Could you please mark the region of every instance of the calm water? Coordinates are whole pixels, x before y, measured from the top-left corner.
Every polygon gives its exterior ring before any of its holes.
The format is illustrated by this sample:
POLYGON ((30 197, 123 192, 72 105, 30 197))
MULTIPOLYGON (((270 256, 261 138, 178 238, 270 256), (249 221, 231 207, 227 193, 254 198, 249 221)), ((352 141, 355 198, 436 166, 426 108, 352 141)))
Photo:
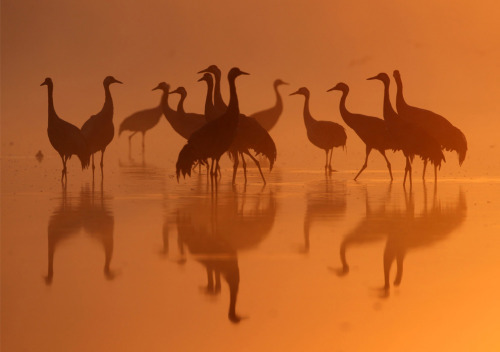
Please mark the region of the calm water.
POLYGON ((248 186, 230 184, 230 170, 225 170, 217 190, 212 189, 204 174, 176 182, 170 165, 128 161, 109 161, 103 184, 98 172, 93 185, 89 171, 79 172, 76 159, 70 162, 67 187, 63 188, 59 182, 60 160, 49 156, 39 163, 33 157, 2 159, 1 331, 2 351, 447 351, 500 351, 500 283, 499 235, 500 178, 441 178, 437 187, 431 181, 424 184, 417 176, 412 189, 403 190, 400 172, 391 186, 384 171, 365 171, 359 182, 351 181, 355 171, 342 171, 327 177, 320 171, 277 169, 268 175, 268 185, 263 188, 256 170, 251 168, 248 186))

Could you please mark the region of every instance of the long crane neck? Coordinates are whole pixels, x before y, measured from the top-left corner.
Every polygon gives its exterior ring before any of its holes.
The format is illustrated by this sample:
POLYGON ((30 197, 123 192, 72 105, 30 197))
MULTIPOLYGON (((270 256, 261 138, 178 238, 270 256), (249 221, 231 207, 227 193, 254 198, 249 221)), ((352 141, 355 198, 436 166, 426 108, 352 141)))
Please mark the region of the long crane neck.
POLYGON ((57 114, 56 114, 53 101, 53 86, 54 85, 50 84, 48 86, 47 84, 48 92, 48 120, 56 119, 57 118, 57 114))
POLYGON ((304 122, 307 128, 309 126, 316 121, 312 116, 310 112, 309 105, 309 101, 310 97, 309 95, 305 95, 305 99, 303 113, 304 122))
POLYGON ((220 85, 221 81, 221 73, 216 73, 218 74, 214 74, 215 78, 214 95, 214 105, 217 110, 224 110, 228 107, 227 106, 224 101, 221 94, 221 89, 220 85))
POLYGON ((277 110, 281 113, 283 109, 283 102, 280 94, 279 93, 278 89, 278 85, 274 85, 274 89, 276 97, 276 103, 274 108, 277 110))
POLYGON ((230 93, 230 99, 229 104, 227 108, 227 112, 233 113, 237 119, 239 116, 239 105, 236 88, 235 81, 236 77, 232 77, 229 81, 230 93))
POLYGON ((184 101, 187 95, 183 94, 182 93, 178 103, 177 109, 177 113, 185 114, 184 107, 183 108, 184 101))
POLYGON ((384 90, 383 111, 383 115, 385 120, 389 122, 392 122, 398 119, 398 115, 397 114, 394 110, 390 101, 390 97, 389 88, 390 82, 386 81, 384 81, 384 90))
POLYGON ((104 84, 105 96, 105 101, 102 109, 101 112, 106 113, 107 113, 106 116, 109 116, 112 120, 113 114, 113 102, 112 97, 110 92, 110 88, 109 84, 104 84))
POLYGON ((396 85, 397 85, 396 102, 396 106, 398 110, 398 111, 408 105, 405 100, 403 94, 403 86, 402 81, 400 77, 395 77, 396 85))
POLYGON ((212 100, 214 85, 213 80, 208 79, 210 80, 205 81, 207 82, 207 93, 205 103, 205 108, 204 113, 205 111, 205 117, 207 118, 211 117, 214 113, 214 104, 212 100))
POLYGON ((170 118, 171 114, 173 111, 170 107, 168 102, 169 94, 169 88, 165 88, 167 89, 163 89, 163 93, 161 98, 160 105, 164 115, 168 119, 170 118))
POLYGON ((343 90, 339 105, 339 110, 342 118, 348 125, 352 120, 351 113, 347 110, 346 105, 346 99, 349 92, 348 90, 343 90))

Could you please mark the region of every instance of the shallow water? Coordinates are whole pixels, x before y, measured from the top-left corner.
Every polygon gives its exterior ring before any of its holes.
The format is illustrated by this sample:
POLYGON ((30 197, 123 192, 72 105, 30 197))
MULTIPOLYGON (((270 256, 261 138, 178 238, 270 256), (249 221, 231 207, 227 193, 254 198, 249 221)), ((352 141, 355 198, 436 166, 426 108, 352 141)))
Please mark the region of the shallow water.
POLYGON ((76 160, 71 163, 66 188, 59 181, 60 160, 47 156, 40 164, 33 158, 2 158, 2 288, 2 351, 257 351, 500 351, 499 260, 498 251, 500 178, 439 179, 438 185, 415 179, 412 189, 402 187, 402 174, 395 172, 396 180, 390 184, 385 171, 365 171, 358 182, 351 181, 355 171, 341 171, 327 177, 320 171, 277 168, 267 175, 268 183, 264 188, 255 169, 250 169, 249 184, 244 188, 241 175, 236 186, 230 184, 230 169, 225 170, 217 190, 199 173, 177 183, 170 166, 130 161, 109 162, 103 183, 97 171, 94 184, 89 171, 79 172, 76 160))

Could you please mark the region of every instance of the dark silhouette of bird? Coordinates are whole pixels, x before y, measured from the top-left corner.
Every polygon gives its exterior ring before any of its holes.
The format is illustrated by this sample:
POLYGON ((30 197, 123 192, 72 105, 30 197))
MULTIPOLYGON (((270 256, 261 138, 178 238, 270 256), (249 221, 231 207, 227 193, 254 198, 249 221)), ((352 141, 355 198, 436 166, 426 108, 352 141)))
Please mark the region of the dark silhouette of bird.
POLYGON ((47 133, 51 144, 60 155, 63 165, 61 177, 61 182, 65 177, 67 181, 67 171, 66 162, 73 154, 77 155, 80 160, 82 169, 88 168, 90 161, 90 152, 86 141, 81 131, 75 126, 59 118, 54 108, 53 95, 53 83, 51 78, 46 78, 41 85, 46 85, 48 89, 48 124, 47 133))
MULTIPOLYGON (((159 105, 153 108, 143 110, 136 112, 129 116, 124 119, 120 125, 119 130, 119 137, 123 131, 130 131, 133 133, 128 137, 129 141, 129 154, 131 147, 131 139, 136 133, 141 132, 142 134, 142 151, 144 154, 145 146, 145 136, 146 132, 156 126, 160 119, 163 113, 162 106, 163 97, 162 97, 159 105)), ((164 92, 163 94, 169 94, 164 92)))
POLYGON ((390 77, 385 73, 381 73, 376 76, 367 79, 370 80, 379 80, 383 82, 384 86, 383 115, 389 132, 393 137, 398 147, 402 150, 406 160, 405 173, 403 185, 405 185, 407 175, 409 175, 410 185, 412 184, 411 163, 415 155, 420 156, 422 160, 431 162, 435 168, 440 167, 445 158, 441 150, 440 144, 431 136, 418 126, 402 119, 394 110, 390 101, 389 93, 390 77))
POLYGON ((166 82, 161 82, 153 90, 161 89, 164 93, 162 97, 162 101, 161 105, 163 113, 165 117, 175 131, 185 139, 189 139, 193 132, 194 132, 204 125, 206 121, 203 115, 192 113, 186 113, 184 110, 183 104, 187 94, 184 88, 180 87, 175 91, 170 92, 170 87, 166 82), (168 96, 173 92, 178 93, 182 96, 181 97, 178 103, 177 111, 169 107, 168 96))
MULTIPOLYGON (((247 182, 247 175, 246 162, 244 158, 244 154, 249 156, 254 162, 258 168, 264 184, 266 183, 259 161, 251 154, 249 150, 253 150, 257 155, 261 155, 267 158, 270 166, 270 170, 272 170, 277 154, 275 143, 271 137, 263 127, 254 119, 241 114, 234 140, 228 152, 233 161, 233 175, 232 182, 234 185, 239 161, 238 154, 241 157, 244 171, 245 182, 247 182)), ((205 115, 209 121, 216 117, 217 111, 212 100, 213 84, 213 77, 208 73, 204 73, 204 75, 199 81, 207 81, 207 93, 205 107, 205 115)))
POLYGON ((108 76, 104 79, 103 83, 105 94, 105 101, 101 111, 89 118, 83 125, 81 129, 84 136, 89 146, 92 157, 92 166, 93 176, 95 167, 94 162, 94 153, 101 151, 101 159, 100 163, 101 171, 101 176, 103 176, 103 156, 106 148, 113 139, 114 135, 113 114, 113 103, 109 86, 114 83, 123 84, 112 76, 108 76))
POLYGON ((282 113, 283 109, 283 102, 280 94, 277 88, 281 85, 289 85, 280 79, 276 79, 273 84, 274 89, 276 97, 276 101, 274 106, 268 109, 257 112, 248 116, 253 118, 263 127, 268 131, 269 131, 274 127, 282 113))
POLYGON ((309 107, 310 91, 305 87, 301 87, 295 92, 289 95, 303 95, 305 99, 303 114, 304 121, 309 141, 318 148, 325 150, 326 155, 325 172, 328 171, 332 172, 331 160, 334 147, 345 147, 347 136, 343 127, 335 122, 316 120, 311 115, 309 107), (329 152, 330 154, 330 158, 328 158, 329 152))
POLYGON ((221 85, 221 71, 216 65, 212 65, 207 68, 198 72, 199 73, 211 73, 214 77, 214 92, 213 101, 215 112, 212 116, 208 117, 211 119, 214 119, 224 114, 228 107, 225 103, 222 97, 220 85, 221 85))
POLYGON ((366 154, 365 161, 362 167, 353 180, 357 180, 359 176, 366 168, 369 155, 372 149, 375 149, 379 151, 385 159, 390 175, 392 181, 393 179, 390 162, 387 158, 385 151, 389 149, 397 150, 397 146, 387 129, 385 122, 380 118, 359 114, 349 112, 346 107, 346 99, 349 92, 349 88, 347 84, 340 82, 328 91, 338 90, 342 92, 342 96, 340 100, 339 110, 342 118, 347 125, 352 128, 365 144, 366 146, 366 154))
MULTIPOLYGON (((461 166, 465 158, 467 151, 467 141, 463 132, 449 122, 446 118, 431 111, 408 105, 405 100, 403 94, 403 86, 400 73, 397 69, 392 73, 397 84, 396 105, 397 110, 402 119, 406 120, 420 127, 440 143, 442 149, 449 151, 457 151, 459 164, 461 166)), ((424 166, 422 178, 425 179, 425 172, 428 160, 424 160, 424 166)), ((435 166, 435 179, 437 179, 437 170, 435 166)))
POLYGON ((233 142, 238 124, 239 118, 239 106, 235 83, 235 79, 239 76, 247 73, 242 71, 238 68, 234 67, 228 72, 228 78, 230 89, 230 100, 229 105, 225 113, 221 116, 204 125, 192 134, 187 143, 180 151, 176 165, 177 180, 182 172, 184 178, 187 173, 190 177, 192 166, 197 162, 201 163, 209 158, 213 159, 211 170, 211 174, 214 175, 214 160, 216 168, 218 168, 219 160, 223 153, 227 151, 233 142))

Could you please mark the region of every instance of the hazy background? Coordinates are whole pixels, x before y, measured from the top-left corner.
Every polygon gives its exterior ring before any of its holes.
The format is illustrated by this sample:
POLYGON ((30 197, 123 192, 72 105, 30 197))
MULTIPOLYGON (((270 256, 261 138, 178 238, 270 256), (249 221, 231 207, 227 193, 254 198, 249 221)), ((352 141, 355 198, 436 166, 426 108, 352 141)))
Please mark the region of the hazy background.
MULTIPOLYGON (((466 134, 469 144, 469 153, 462 169, 458 167, 456 154, 446 154, 448 162, 443 169, 443 174, 464 176, 497 174, 498 147, 500 60, 498 5, 496 1, 319 1, 275 0, 229 1, 102 0, 70 1, 3 0, 1 4, 1 100, 2 156, 33 156, 40 149, 49 157, 58 157, 47 139, 47 88, 38 86, 48 75, 53 79, 55 108, 60 117, 80 127, 87 118, 100 110, 104 101, 102 82, 105 76, 112 75, 125 83, 111 86, 115 107, 115 127, 131 113, 141 109, 153 107, 159 103, 160 92, 150 90, 163 80, 173 87, 184 85, 188 92, 186 111, 203 112, 206 84, 197 82, 197 71, 216 63, 223 71, 223 93, 228 101, 226 73, 234 65, 252 74, 237 80, 241 111, 248 114, 274 105, 272 82, 278 77, 291 84, 281 87, 285 108, 281 119, 271 133, 278 147, 278 167, 323 167, 324 153, 307 142, 302 116, 303 97, 287 95, 303 85, 311 89, 311 111, 316 118, 332 120, 342 124, 338 109, 340 92, 325 92, 339 81, 345 82, 352 88, 346 104, 351 111, 382 117, 382 83, 365 80, 379 72, 401 70, 407 103, 441 113, 466 134)), ((171 169, 183 143, 163 117, 158 126, 147 135, 147 158, 171 169)), ((334 167, 340 169, 358 169, 363 162, 364 146, 351 129, 347 128, 347 153, 335 149, 334 167)), ((126 155, 127 139, 123 136, 108 147, 109 161, 126 155)), ((376 153, 368 168, 386 170, 382 158, 376 153)), ((405 163, 401 154, 389 156, 395 169, 402 169, 405 163)), ((170 105, 176 107, 178 96, 171 96, 170 105)), ((70 168, 78 168, 77 162, 72 161, 70 168)))

